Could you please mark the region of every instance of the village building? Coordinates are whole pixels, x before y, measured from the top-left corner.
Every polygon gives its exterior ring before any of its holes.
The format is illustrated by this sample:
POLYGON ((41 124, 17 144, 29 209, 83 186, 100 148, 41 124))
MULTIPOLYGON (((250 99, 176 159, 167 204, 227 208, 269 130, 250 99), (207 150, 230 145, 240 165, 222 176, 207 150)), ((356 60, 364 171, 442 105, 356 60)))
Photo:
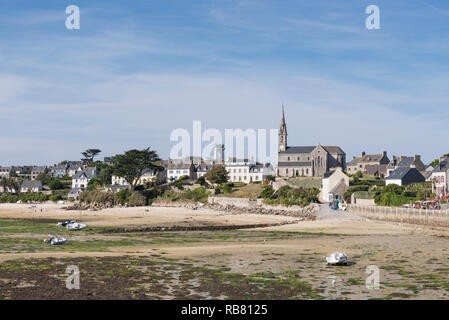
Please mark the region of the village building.
POLYGON ((167 180, 172 181, 177 180, 181 177, 186 176, 190 179, 194 179, 195 171, 195 167, 192 160, 190 163, 174 163, 174 162, 170 160, 167 169, 167 180))
POLYGON ((383 178, 386 176, 387 168, 388 164, 381 164, 377 165, 366 165, 363 173, 370 176, 383 178))
POLYGON ((45 166, 36 166, 32 168, 31 173, 31 180, 36 180, 39 175, 47 172, 47 167, 45 166))
POLYGON ((422 162, 421 157, 420 155, 414 155, 413 157, 409 156, 402 156, 398 158, 394 156, 390 162, 387 167, 387 172, 386 177, 388 177, 392 172, 398 168, 415 168, 419 171, 422 172, 426 171, 426 167, 424 163, 422 162))
POLYGON ((246 159, 238 161, 230 161, 226 162, 225 168, 228 173, 228 182, 242 182, 247 184, 253 182, 260 182, 264 181, 267 176, 271 175, 275 175, 276 171, 270 163, 260 164, 261 163, 250 162, 246 159))
POLYGON ((335 197, 339 197, 343 198, 344 193, 345 193, 349 186, 349 177, 345 174, 341 168, 337 168, 334 170, 326 172, 323 176, 321 187, 321 200, 325 202, 330 202, 335 197))
POLYGON ((406 167, 400 167, 395 170, 391 172, 389 176, 386 179, 386 185, 395 184, 401 186, 407 185, 413 183, 418 183, 425 182, 425 179, 423 175, 416 168, 406 167))
POLYGON ((433 182, 432 187, 432 192, 436 194, 440 198, 448 194, 449 194, 449 157, 441 158, 438 164, 434 169, 431 175, 431 181, 433 182))
MULTIPOLYGON (((150 182, 164 182, 165 172, 149 169, 145 169, 147 170, 144 170, 143 174, 138 180, 137 185, 143 185, 150 182)), ((113 186, 114 185, 127 186, 130 184, 123 177, 112 175, 111 181, 113 186)))
POLYGON ((323 146, 319 144, 316 146, 288 146, 287 141, 287 130, 284 112, 284 107, 282 106, 281 122, 279 132, 278 166, 277 175, 287 177, 310 176, 321 176, 328 171, 339 167, 345 170, 346 166, 346 154, 339 146, 323 146))
POLYGON ((9 178, 10 174, 11 168, 12 167, 0 166, 0 179, 3 178, 9 178))
POLYGON ((362 152, 360 157, 356 157, 354 156, 352 160, 347 164, 347 170, 348 174, 354 174, 358 171, 361 171, 363 173, 368 173, 367 170, 368 168, 370 173, 376 173, 378 172, 386 174, 386 167, 390 162, 386 151, 379 154, 366 154, 366 152, 362 152), (385 172, 383 171, 383 167, 371 167, 374 166, 379 166, 381 165, 385 165, 385 172))
POLYGON ((35 180, 31 180, 33 181, 23 181, 20 188, 20 192, 26 193, 27 192, 40 192, 43 190, 43 186, 41 181, 35 180))
POLYGON ((75 188, 79 188, 83 189, 87 188, 88 184, 91 179, 96 178, 98 173, 98 169, 96 167, 90 168, 89 167, 84 170, 80 171, 77 171, 73 177, 72 178, 72 189, 75 188))

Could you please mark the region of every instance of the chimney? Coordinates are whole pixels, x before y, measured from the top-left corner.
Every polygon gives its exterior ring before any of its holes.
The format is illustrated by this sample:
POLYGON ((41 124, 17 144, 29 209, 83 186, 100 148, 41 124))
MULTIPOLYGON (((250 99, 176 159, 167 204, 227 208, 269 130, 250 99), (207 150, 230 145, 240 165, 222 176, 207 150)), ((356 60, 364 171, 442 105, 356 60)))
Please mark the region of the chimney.
POLYGON ((387 155, 387 151, 383 151, 382 155, 383 153, 383 157, 386 157, 387 155))
POLYGON ((403 161, 406 157, 407 156, 400 156, 400 157, 399 161, 403 161))
POLYGON ((415 161, 421 160, 420 155, 415 155, 414 158, 415 161))
POLYGON ((361 155, 362 155, 362 157, 366 155, 366 152, 364 150, 361 155))

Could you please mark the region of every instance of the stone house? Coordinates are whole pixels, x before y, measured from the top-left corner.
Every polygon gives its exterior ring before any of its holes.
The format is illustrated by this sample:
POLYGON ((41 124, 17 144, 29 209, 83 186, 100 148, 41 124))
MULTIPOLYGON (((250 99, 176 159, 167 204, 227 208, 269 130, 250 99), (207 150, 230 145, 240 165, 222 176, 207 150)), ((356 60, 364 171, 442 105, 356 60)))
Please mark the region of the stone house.
MULTIPOLYGON (((360 157, 356 157, 354 156, 352 160, 346 165, 348 174, 354 174, 358 171, 361 171, 363 173, 367 173, 367 166, 374 166, 385 165, 386 168, 390 161, 387 155, 386 151, 379 154, 367 154, 364 152, 362 152, 360 157)), ((370 171, 373 171, 374 167, 369 167, 370 171)))

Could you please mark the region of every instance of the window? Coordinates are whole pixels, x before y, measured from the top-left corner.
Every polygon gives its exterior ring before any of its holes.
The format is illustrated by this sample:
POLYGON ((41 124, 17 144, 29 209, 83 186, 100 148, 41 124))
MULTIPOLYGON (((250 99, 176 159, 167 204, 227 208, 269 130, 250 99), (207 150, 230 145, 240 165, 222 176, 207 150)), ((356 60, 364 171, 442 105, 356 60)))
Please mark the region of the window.
POLYGON ((290 157, 288 157, 288 161, 290 161, 290 157))

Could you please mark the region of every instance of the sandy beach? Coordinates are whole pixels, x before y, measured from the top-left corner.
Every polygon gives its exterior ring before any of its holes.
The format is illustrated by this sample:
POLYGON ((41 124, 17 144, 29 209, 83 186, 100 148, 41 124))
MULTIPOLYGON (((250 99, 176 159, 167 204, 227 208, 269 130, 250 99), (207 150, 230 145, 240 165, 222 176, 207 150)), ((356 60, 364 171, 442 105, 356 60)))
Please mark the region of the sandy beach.
MULTIPOLYGON (((333 213, 323 206, 315 221, 300 221, 292 217, 275 215, 233 214, 202 208, 195 210, 179 207, 146 207, 105 209, 98 211, 69 211, 62 209, 65 205, 41 204, 32 207, 25 204, 0 204, 1 238, 0 263, 4 266, 0 271, 0 280, 7 284, 6 296, 26 299, 32 290, 18 290, 7 266, 17 259, 28 261, 42 261, 46 259, 61 265, 84 259, 117 259, 122 262, 128 259, 147 259, 145 263, 155 260, 187 262, 196 268, 225 268, 229 274, 237 274, 254 279, 254 275, 267 273, 278 279, 294 273, 311 287, 304 298, 316 296, 325 299, 420 298, 442 299, 446 297, 449 282, 448 277, 447 250, 449 242, 448 230, 405 225, 364 219, 348 212, 333 213), (167 232, 150 232, 108 233, 115 228, 189 226, 235 226, 253 224, 276 224, 289 222, 289 224, 250 229, 167 232), (70 218, 88 224, 88 230, 72 234, 60 229, 70 242, 67 247, 42 246, 40 242, 48 228, 56 228, 55 223, 70 218), (353 265, 349 267, 333 268, 326 267, 325 256, 334 251, 345 251, 353 265), (366 269, 370 265, 376 265, 380 271, 380 290, 368 290, 365 285, 366 269), (17 238, 25 244, 6 245, 17 238), (335 278, 341 283, 339 287, 335 285, 335 278)), ((178 298, 172 294, 175 287, 190 286, 174 276, 164 287, 166 291, 165 298, 178 298)), ((140 292, 142 298, 158 299, 153 290, 147 288, 140 292)), ((225 289, 218 295, 210 294, 210 298, 236 297, 225 289)), ((296 297, 295 293, 280 293, 275 298, 289 298, 296 297)), ((30 274, 30 280, 37 293, 43 289, 32 280, 34 275, 30 274)), ((130 299, 137 298, 136 293, 127 292, 130 299)), ((193 286, 193 293, 186 298, 198 297, 193 286)), ((95 291, 95 287, 88 288, 95 291)))

